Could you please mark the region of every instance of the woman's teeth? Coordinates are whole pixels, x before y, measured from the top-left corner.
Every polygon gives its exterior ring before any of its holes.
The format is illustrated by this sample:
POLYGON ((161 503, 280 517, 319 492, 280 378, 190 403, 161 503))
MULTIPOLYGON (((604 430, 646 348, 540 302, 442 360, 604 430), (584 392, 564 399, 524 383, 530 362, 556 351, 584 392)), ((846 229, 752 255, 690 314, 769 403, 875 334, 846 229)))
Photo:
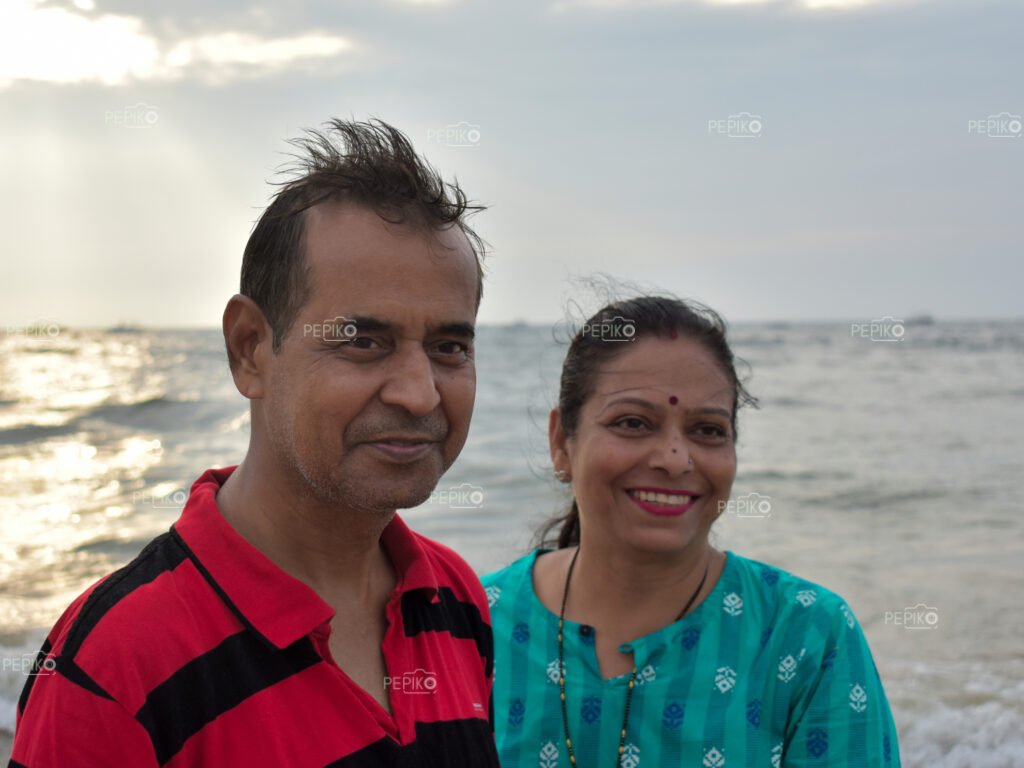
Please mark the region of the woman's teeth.
POLYGON ((644 491, 628 491, 628 494, 635 499, 649 503, 653 503, 671 506, 678 506, 690 503, 695 497, 677 494, 655 493, 644 491))

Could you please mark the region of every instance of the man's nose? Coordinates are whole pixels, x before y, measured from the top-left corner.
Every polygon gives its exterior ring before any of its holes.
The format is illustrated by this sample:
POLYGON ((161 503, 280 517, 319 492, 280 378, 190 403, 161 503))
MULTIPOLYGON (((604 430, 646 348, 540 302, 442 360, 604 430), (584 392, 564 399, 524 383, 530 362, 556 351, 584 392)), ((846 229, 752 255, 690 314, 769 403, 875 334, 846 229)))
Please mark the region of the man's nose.
POLYGON ((424 350, 420 348, 397 351, 392 358, 387 380, 381 390, 380 398, 383 403, 400 406, 412 415, 421 416, 431 413, 438 405, 441 400, 436 384, 432 362, 424 350))

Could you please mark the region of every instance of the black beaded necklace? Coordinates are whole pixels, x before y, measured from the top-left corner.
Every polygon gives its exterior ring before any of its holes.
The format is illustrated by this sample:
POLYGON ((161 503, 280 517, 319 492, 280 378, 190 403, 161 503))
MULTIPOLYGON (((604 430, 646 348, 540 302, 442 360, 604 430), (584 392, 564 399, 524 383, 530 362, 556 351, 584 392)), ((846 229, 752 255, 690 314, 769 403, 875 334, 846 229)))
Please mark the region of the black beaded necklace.
MULTIPOLYGON (((571 766, 577 766, 569 730, 565 686, 565 674, 563 633, 566 607, 571 579, 580 550, 578 546, 568 569, 559 619, 558 630, 558 665, 562 722, 571 766)), ((624 752, 632 696, 638 671, 634 660, 634 666, 629 679, 623 718, 620 734, 620 740, 615 763, 616 768, 621 767, 621 759, 624 752)), ((705 570, 699 585, 675 620, 678 621, 686 614, 704 585, 711 561, 705 566, 705 570)))

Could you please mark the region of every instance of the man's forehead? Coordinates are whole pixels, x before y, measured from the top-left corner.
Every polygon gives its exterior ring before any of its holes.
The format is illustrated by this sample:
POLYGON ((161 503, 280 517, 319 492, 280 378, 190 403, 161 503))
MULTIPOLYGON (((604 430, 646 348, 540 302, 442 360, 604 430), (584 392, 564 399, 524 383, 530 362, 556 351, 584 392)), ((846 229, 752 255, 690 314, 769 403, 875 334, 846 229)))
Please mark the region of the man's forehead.
POLYGON ((304 237, 306 254, 314 265, 319 258, 355 256, 374 250, 386 250, 397 242, 403 245, 422 245, 424 253, 429 252, 439 257, 449 256, 454 259, 468 259, 475 264, 476 257, 468 238, 459 226, 452 224, 441 227, 432 226, 412 216, 403 221, 386 220, 369 206, 354 202, 328 200, 311 207, 304 214, 304 237))
POLYGON ((397 322, 419 313, 447 316, 446 320, 465 322, 476 316, 478 273, 475 256, 462 230, 440 232, 388 224, 369 209, 332 205, 326 213, 312 209, 313 218, 320 217, 324 227, 313 226, 306 241, 306 264, 310 295, 307 305, 313 313, 336 312, 379 317, 397 322))

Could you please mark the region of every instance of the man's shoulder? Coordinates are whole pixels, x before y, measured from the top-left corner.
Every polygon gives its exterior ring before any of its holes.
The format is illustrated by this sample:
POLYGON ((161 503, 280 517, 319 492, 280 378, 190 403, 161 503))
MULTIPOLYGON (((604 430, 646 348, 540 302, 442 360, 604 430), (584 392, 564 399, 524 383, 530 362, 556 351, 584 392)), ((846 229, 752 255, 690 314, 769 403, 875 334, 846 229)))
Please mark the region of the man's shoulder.
POLYGON ((68 607, 47 638, 48 652, 57 671, 102 694, 126 704, 136 705, 157 680, 169 675, 203 650, 213 633, 222 636, 238 627, 198 569, 191 564, 188 551, 173 529, 152 540, 131 562, 99 580, 68 607))
POLYGON ((60 616, 49 633, 40 652, 39 665, 43 671, 36 685, 27 685, 19 702, 18 711, 24 711, 35 688, 50 689, 45 677, 54 673, 97 695, 137 708, 153 685, 153 677, 173 672, 196 647, 202 624, 212 613, 209 600, 200 599, 200 590, 209 590, 196 568, 178 567, 188 559, 188 553, 172 529, 146 545, 132 561, 105 576, 79 595, 60 616))
MULTIPOLYGON (((187 556, 187 552, 171 530, 152 539, 135 558, 125 565, 103 577, 85 591, 71 604, 58 623, 65 630, 63 641, 58 645, 54 642, 54 651, 66 655, 73 656, 78 653, 85 642, 103 622, 131 620, 129 616, 121 615, 127 604, 126 599, 140 590, 151 586, 166 574, 171 574, 187 556)), ((149 589, 154 595, 159 589, 149 589)))

